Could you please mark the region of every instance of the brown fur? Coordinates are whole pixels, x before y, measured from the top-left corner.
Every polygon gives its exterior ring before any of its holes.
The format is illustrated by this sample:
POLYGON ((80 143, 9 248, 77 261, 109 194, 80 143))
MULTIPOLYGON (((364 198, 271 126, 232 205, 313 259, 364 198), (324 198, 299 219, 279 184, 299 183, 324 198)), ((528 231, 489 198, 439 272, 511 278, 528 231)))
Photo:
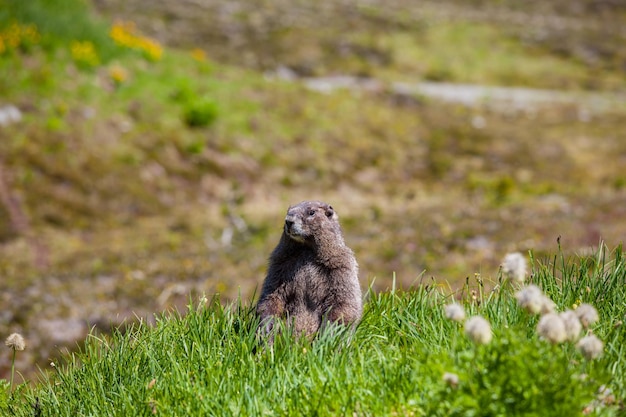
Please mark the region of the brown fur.
POLYGON ((270 256, 268 272, 263 285, 261 294, 256 310, 261 320, 261 326, 267 330, 271 329, 275 317, 286 318, 288 322, 293 324, 295 333, 309 336, 318 331, 324 320, 341 323, 356 323, 361 318, 362 312, 361 291, 358 278, 358 266, 352 250, 345 245, 337 214, 330 205, 317 201, 305 201, 289 208, 286 216, 284 228, 280 241, 270 256))

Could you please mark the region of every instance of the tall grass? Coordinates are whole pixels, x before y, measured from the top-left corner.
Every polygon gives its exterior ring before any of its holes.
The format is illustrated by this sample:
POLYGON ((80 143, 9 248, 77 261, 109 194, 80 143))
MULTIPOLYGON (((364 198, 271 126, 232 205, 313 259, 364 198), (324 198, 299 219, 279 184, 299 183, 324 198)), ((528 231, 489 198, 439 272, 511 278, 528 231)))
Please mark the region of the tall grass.
POLYGON ((17 416, 31 416, 36 403, 36 414, 45 416, 238 415, 388 415, 480 416, 517 415, 539 416, 616 415, 624 411, 624 333, 622 323, 626 309, 626 269, 621 246, 609 254, 603 246, 595 256, 567 260, 560 255, 550 260, 534 261, 530 280, 551 296, 560 311, 584 302, 595 304, 601 318, 591 331, 605 342, 604 356, 592 361, 585 360, 572 343, 552 344, 538 338, 534 331, 537 318, 522 311, 514 299, 515 285, 503 280, 492 291, 470 282, 457 296, 468 315, 482 315, 490 321, 494 338, 488 345, 475 345, 464 336, 461 324, 445 319, 443 307, 453 299, 435 286, 419 286, 412 290, 369 294, 363 319, 355 332, 344 328, 329 328, 312 341, 296 338, 284 327, 271 347, 257 340, 255 330, 258 322, 250 306, 241 302, 225 307, 215 300, 190 304, 187 314, 171 313, 160 315, 154 327, 141 323, 107 337, 89 336, 82 351, 69 357, 33 389, 21 389, 8 407, 17 416), (458 382, 443 381, 444 373, 456 374, 458 382), (599 388, 605 396, 597 398, 599 388))

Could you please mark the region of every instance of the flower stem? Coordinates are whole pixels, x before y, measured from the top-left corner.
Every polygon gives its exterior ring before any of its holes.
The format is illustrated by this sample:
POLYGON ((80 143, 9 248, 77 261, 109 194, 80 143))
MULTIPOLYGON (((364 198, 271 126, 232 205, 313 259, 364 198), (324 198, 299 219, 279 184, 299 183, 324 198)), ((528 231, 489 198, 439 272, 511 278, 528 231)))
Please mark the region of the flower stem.
POLYGON ((11 369, 10 387, 11 393, 13 390, 13 383, 14 379, 15 363, 16 351, 17 350, 13 349, 13 355, 11 369))

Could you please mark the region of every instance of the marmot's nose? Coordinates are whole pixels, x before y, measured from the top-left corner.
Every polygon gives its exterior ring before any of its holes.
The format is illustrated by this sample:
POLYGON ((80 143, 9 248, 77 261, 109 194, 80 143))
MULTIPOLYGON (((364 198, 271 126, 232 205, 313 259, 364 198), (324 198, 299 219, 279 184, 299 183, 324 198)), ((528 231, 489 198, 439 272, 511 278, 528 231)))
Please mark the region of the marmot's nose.
POLYGON ((293 226, 294 222, 295 221, 289 220, 285 220, 285 226, 288 232, 290 231, 292 226, 293 226))

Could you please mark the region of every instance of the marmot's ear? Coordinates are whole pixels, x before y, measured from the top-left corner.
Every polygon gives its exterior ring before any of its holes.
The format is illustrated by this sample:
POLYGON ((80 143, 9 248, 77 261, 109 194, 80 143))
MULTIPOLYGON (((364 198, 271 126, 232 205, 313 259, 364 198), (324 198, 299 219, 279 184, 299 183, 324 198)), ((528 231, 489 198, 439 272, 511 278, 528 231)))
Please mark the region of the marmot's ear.
POLYGON ((329 204, 326 209, 326 215, 329 219, 330 218, 332 217, 334 213, 334 209, 329 204))

